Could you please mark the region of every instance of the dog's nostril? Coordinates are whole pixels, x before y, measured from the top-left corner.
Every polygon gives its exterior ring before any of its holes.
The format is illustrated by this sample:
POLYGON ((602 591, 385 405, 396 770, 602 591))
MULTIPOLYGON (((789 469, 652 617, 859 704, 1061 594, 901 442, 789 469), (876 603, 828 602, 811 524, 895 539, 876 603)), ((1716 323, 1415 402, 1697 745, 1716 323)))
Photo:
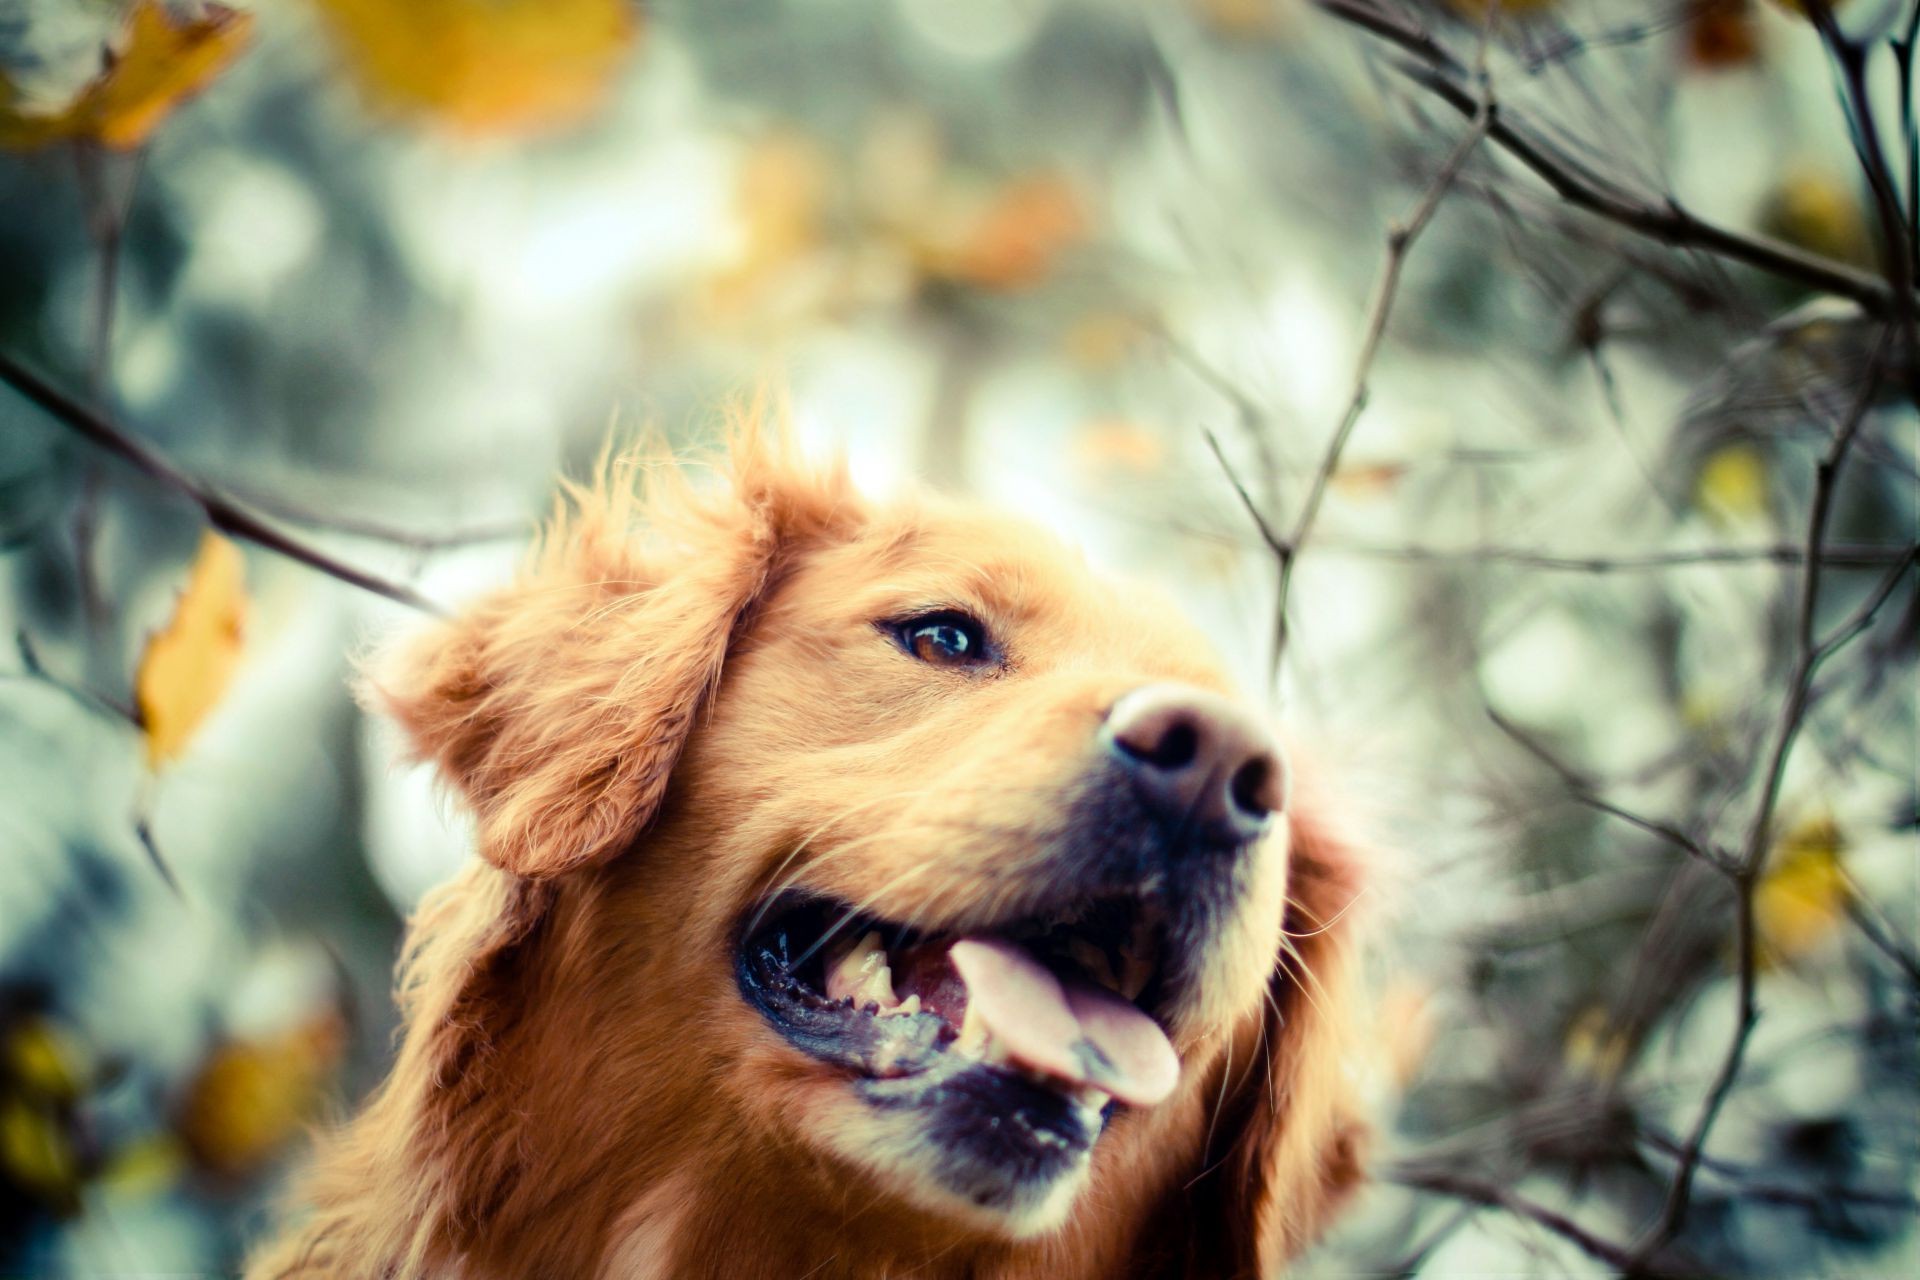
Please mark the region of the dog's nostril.
POLYGON ((1121 697, 1109 708, 1100 737, 1128 777, 1135 792, 1155 813, 1185 829, 1202 831, 1213 844, 1245 845, 1264 832, 1269 816, 1284 806, 1284 775, 1276 743, 1255 718, 1219 693, 1168 682, 1136 688, 1121 697))
POLYGON ((1247 761, 1234 772, 1229 783, 1229 794, 1234 806, 1249 817, 1262 820, 1273 811, 1266 794, 1274 765, 1269 759, 1261 757, 1247 761))
POLYGON ((1123 750, 1142 762, 1163 770, 1176 770, 1185 768, 1194 762, 1198 754, 1200 742, 1199 733, 1192 725, 1184 722, 1174 722, 1152 741, 1143 743, 1122 737, 1119 742, 1123 750))

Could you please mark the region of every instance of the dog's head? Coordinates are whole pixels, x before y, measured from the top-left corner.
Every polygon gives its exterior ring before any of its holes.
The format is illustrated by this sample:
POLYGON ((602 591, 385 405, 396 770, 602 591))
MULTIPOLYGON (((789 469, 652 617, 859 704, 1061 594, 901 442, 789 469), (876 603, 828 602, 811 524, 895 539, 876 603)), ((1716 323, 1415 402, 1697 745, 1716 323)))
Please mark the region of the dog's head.
MULTIPOLYGON (((748 436, 713 492, 666 467, 636 496, 618 482, 578 496, 522 582, 424 638, 375 679, 383 700, 476 811, 482 855, 544 920, 493 931, 491 947, 541 945, 547 957, 515 969, 514 1026, 565 1016, 573 1037, 529 1037, 546 1054, 568 1043, 595 1133, 661 1150, 663 1126, 697 1134, 711 1158, 791 1163, 793 1189, 829 1179, 960 1235, 998 1241, 1073 1236, 1095 1212, 1128 1214, 1127 1236, 1155 1236, 1169 1267, 1225 1275, 1297 1248, 1356 1177, 1341 1030, 1349 1013, 1347 915, 1358 881, 1352 852, 1314 820, 1274 739, 1232 691, 1207 643, 1158 598, 1098 579, 1079 558, 1027 523, 929 499, 881 507, 748 436)), ((457 1037, 492 1014, 471 994, 461 1012, 435 1011, 442 1078, 474 1058, 457 1037)), ((465 959, 475 982, 499 968, 465 959)))

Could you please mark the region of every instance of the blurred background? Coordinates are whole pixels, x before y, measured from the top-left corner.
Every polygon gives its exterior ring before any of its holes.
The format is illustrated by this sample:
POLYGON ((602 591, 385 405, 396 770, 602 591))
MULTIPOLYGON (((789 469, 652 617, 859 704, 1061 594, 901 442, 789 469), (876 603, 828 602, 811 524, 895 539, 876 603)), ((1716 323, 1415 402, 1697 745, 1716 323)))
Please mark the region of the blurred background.
POLYGON ((0 0, 0 1131, 0 1275, 227 1274, 321 1118, 343 1113, 380 1075, 392 1042, 388 974, 409 906, 467 854, 460 816, 348 697, 351 663, 384 636, 507 575, 562 475, 581 475, 610 435, 701 448, 729 400, 763 383, 787 388, 799 433, 877 492, 918 480, 1014 506, 1084 544, 1099 565, 1175 589, 1395 854, 1373 897, 1384 1032, 1367 1070, 1383 1136, 1361 1209, 1303 1266, 1308 1276, 1914 1275, 1920 1120, 1916 684, 1915 146, 1906 0, 743 0, 259 0, 0 0))

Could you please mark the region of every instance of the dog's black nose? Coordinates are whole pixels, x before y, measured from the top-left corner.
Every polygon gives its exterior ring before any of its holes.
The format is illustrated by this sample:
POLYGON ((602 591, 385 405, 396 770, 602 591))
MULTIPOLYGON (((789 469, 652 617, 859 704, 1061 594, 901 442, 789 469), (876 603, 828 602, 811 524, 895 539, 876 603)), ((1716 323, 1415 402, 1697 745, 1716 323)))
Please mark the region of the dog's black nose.
POLYGON ((1199 688, 1169 683, 1144 686, 1121 696, 1110 709, 1101 731, 1102 741, 1133 780, 1146 802, 1171 822, 1189 824, 1218 841, 1238 845, 1252 840, 1265 831, 1273 814, 1285 807, 1286 781, 1276 742, 1254 717, 1223 696, 1199 688))

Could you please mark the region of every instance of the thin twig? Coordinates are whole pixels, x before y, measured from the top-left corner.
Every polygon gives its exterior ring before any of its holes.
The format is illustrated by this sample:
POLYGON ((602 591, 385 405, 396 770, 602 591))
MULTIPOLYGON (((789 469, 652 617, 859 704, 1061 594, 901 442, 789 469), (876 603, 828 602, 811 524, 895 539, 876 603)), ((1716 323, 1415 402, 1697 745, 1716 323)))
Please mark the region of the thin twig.
MULTIPOLYGON (((1795 544, 1747 547, 1712 547, 1616 555, 1554 555, 1499 545, 1449 548, 1414 545, 1366 544, 1327 539, 1315 542, 1316 552, 1419 562, 1452 562, 1499 565, 1530 569, 1596 575, 1643 572, 1673 568, 1748 565, 1798 566, 1805 563, 1805 547, 1795 544)), ((1820 560, 1827 569, 1864 569, 1903 566, 1914 557, 1915 547, 1860 544, 1828 544, 1820 560)))
POLYGON ((1724 872, 1732 870, 1733 861, 1725 852, 1703 843, 1675 826, 1628 810, 1602 796, 1591 782, 1534 738, 1495 710, 1488 708, 1488 714, 1494 725, 1530 755, 1556 775, 1576 801, 1661 838, 1692 856, 1724 872))
POLYGON ((1271 675, 1276 682, 1288 639, 1288 606, 1293 572, 1299 553, 1311 534, 1330 482, 1369 399, 1371 371, 1385 334, 1409 250, 1431 220, 1464 164, 1495 122, 1497 109, 1482 71, 1481 92, 1467 132, 1459 139, 1408 216, 1390 227, 1386 239, 1386 256, 1370 304, 1348 404, 1322 455, 1290 534, 1282 545, 1267 537, 1278 558, 1279 572, 1275 607, 1271 675))
POLYGON ((1389 1174, 1389 1180, 1404 1186, 1502 1210, 1534 1222, 1571 1243, 1589 1256, 1618 1270, 1633 1270, 1633 1256, 1627 1249, 1588 1230, 1564 1215, 1501 1186, 1451 1174, 1423 1173, 1389 1174))
MULTIPOLYGON (((98 254, 94 282, 89 389, 94 409, 109 422, 113 415, 113 346, 125 228, 137 192, 144 150, 132 153, 124 197, 117 203, 110 189, 111 157, 90 142, 75 141, 72 152, 87 230, 98 254)), ((72 510, 71 524, 77 585, 83 619, 90 633, 104 627, 108 613, 95 562, 103 482, 102 463, 90 458, 83 468, 80 492, 72 510)))
POLYGON ((184 900, 185 895, 170 865, 162 853, 152 832, 149 820, 142 814, 135 817, 133 827, 137 839, 152 865, 176 897, 184 900))
MULTIPOLYGON (((1671 198, 1627 190, 1597 174, 1545 139, 1507 108, 1492 122, 1488 140, 1546 182, 1567 203, 1669 246, 1699 250, 1853 300, 1872 313, 1885 314, 1893 309, 1894 296, 1884 278, 1766 237, 1736 231, 1698 217, 1671 198)), ((1404 75, 1463 116, 1471 117, 1479 110, 1475 94, 1461 83, 1465 72, 1458 59, 1428 33, 1364 0, 1312 0, 1315 6, 1332 17, 1364 31, 1414 58, 1414 65, 1394 64, 1404 75)))
POLYGON ((144 730, 144 723, 137 708, 120 702, 83 685, 68 680, 56 675, 46 667, 28 633, 22 629, 15 632, 15 648, 22 667, 18 677, 41 683, 66 695, 90 710, 117 721, 122 721, 138 730, 144 730))
MULTIPOLYGON (((1742 1198, 1773 1204, 1815 1209, 1839 1202, 1870 1208, 1911 1211, 1920 1208, 1920 1199, 1908 1194, 1842 1187, 1811 1189, 1791 1187, 1765 1182, 1751 1170, 1727 1161, 1701 1155, 1699 1167, 1735 1184, 1742 1198)), ((1681 1144, 1665 1134, 1649 1131, 1641 1134, 1645 1144, 1668 1156, 1678 1156, 1682 1149, 1681 1144)))
POLYGON ((1893 936, 1876 905, 1850 883, 1845 908, 1849 919, 1868 942, 1902 969, 1910 983, 1920 986, 1920 956, 1893 936))
POLYGON ((0 352, 0 378, 70 430, 198 505, 213 527, 297 561, 338 580, 424 612, 442 614, 445 610, 413 589, 352 565, 284 532, 186 472, 152 446, 120 430, 57 389, 9 355, 0 352))
POLYGON ((352 538, 376 542, 415 552, 430 552, 530 538, 535 526, 531 518, 482 523, 445 530, 417 530, 358 515, 333 513, 315 509, 278 495, 236 486, 224 486, 224 491, 253 510, 271 518, 352 538))
POLYGON ((1872 610, 1859 613, 1824 642, 1816 642, 1815 631, 1822 574, 1821 556, 1840 472, 1877 393, 1887 335, 1884 331, 1869 363, 1865 384, 1816 469, 1808 519, 1794 634, 1794 662, 1763 772, 1761 792, 1753 810, 1739 857, 1728 873, 1735 892, 1736 1023, 1721 1062, 1678 1159, 1661 1212, 1634 1249, 1635 1264, 1643 1263, 1675 1236, 1683 1224, 1705 1144, 1741 1070, 1758 1018, 1758 949, 1756 943, 1754 893, 1765 866, 1786 765, 1805 718, 1817 670, 1840 646, 1863 630, 1905 570, 1905 565, 1892 570, 1872 610))
POLYGON ((1851 125, 1856 150, 1871 193, 1881 237, 1883 268, 1895 303, 1894 312, 1903 340, 1903 358, 1900 364, 1911 399, 1920 407, 1920 326, 1916 325, 1914 289, 1914 248, 1882 141, 1877 115, 1867 83, 1867 46, 1843 34, 1827 0, 1804 0, 1803 9, 1840 69, 1844 91, 1843 107, 1851 125))

